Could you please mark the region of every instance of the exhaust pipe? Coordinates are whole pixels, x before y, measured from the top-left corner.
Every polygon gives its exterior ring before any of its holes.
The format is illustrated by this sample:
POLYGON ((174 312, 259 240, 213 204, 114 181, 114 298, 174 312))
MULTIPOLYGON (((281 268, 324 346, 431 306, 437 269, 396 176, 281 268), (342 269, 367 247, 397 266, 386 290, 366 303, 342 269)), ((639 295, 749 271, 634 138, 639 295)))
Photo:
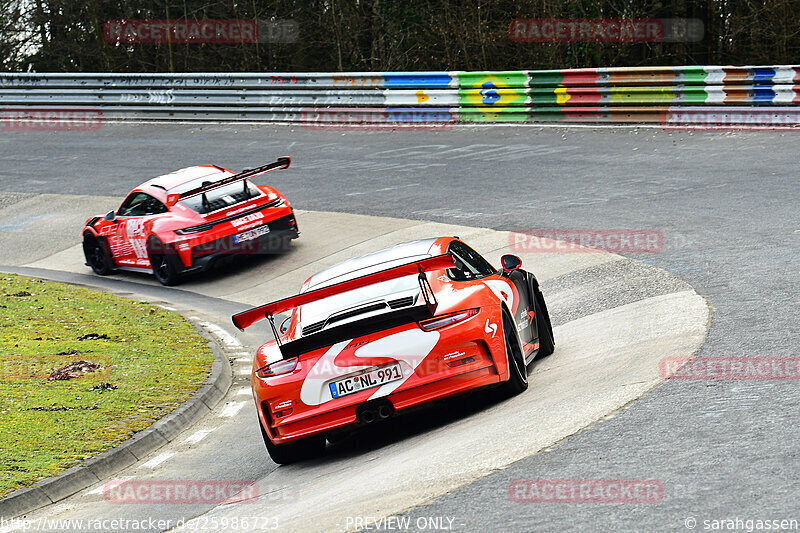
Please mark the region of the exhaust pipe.
POLYGON ((377 414, 374 410, 370 409, 364 409, 360 414, 360 421, 366 424, 370 424, 374 422, 377 418, 377 414))
POLYGON ((381 404, 378 408, 377 412, 380 419, 386 419, 392 416, 393 412, 392 406, 385 404, 381 404))
POLYGON ((374 401, 368 402, 357 407, 356 414, 358 422, 365 424, 371 424, 379 420, 384 420, 390 417, 394 414, 394 408, 390 401, 382 400, 384 401, 374 401))

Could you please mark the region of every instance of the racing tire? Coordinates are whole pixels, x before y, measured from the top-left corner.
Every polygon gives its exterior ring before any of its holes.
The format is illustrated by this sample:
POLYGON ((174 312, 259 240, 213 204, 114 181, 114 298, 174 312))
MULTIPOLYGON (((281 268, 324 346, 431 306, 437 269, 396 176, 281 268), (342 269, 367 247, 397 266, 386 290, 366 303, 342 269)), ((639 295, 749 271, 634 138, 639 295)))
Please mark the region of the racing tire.
POLYGON ((113 270, 111 258, 103 240, 89 234, 84 235, 83 246, 84 253, 87 263, 96 274, 103 276, 109 274, 113 270))
POLYGON ((308 437, 285 444, 276 445, 272 442, 261 424, 259 423, 263 439, 270 457, 275 463, 283 465, 290 464, 320 456, 324 453, 326 442, 325 437, 321 435, 308 437))
POLYGON ((537 288, 534 298, 536 324, 539 341, 539 348, 535 358, 543 358, 553 354, 555 347, 555 343, 549 313, 542 294, 537 288))
POLYGON ((503 332, 509 371, 509 379, 502 387, 504 393, 508 396, 513 396, 521 393, 528 388, 527 368, 524 358, 518 333, 514 324, 513 320, 509 317, 507 312, 503 311, 503 332))
POLYGON ((178 260, 177 255, 172 248, 164 245, 156 239, 149 243, 148 250, 148 254, 153 272, 157 280, 164 286, 170 286, 178 284, 181 278, 178 271, 177 262, 178 260))

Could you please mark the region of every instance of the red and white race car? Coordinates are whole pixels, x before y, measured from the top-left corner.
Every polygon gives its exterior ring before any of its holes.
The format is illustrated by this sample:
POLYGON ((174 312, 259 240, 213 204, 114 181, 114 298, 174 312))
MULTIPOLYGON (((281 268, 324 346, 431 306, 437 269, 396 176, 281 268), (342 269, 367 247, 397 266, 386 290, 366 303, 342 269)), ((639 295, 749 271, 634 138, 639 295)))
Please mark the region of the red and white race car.
POLYGON ((521 269, 521 260, 515 255, 503 255, 499 271, 457 237, 443 237, 411 242, 340 263, 308 278, 298 295, 257 307, 233 316, 233 322, 240 330, 267 318, 276 337, 259 348, 254 359, 252 385, 263 438, 270 455, 276 463, 288 463, 323 453, 328 433, 389 418, 397 411, 482 387, 501 386, 511 395, 527 389, 527 365, 537 356, 551 355, 555 347, 548 311, 535 276, 521 269), (275 316, 288 311, 292 311, 276 329, 275 316))
POLYGON ((299 233, 292 207, 284 195, 272 187, 253 184, 250 179, 273 170, 289 168, 290 157, 283 157, 270 164, 238 173, 213 165, 194 166, 154 178, 133 189, 117 210, 89 218, 83 230, 83 248, 87 264, 99 275, 105 275, 116 269, 153 273, 163 285, 172 285, 178 282, 183 274, 205 270, 218 258, 235 254, 272 253, 286 251, 289 241, 298 237, 299 233))

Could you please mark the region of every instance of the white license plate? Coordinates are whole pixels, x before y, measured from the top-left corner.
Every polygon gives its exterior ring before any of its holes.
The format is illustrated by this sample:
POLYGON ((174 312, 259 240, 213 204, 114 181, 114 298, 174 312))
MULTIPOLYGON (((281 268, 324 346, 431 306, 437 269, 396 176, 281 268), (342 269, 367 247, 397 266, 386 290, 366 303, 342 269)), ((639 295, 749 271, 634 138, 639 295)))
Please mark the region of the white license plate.
POLYGON ((384 384, 398 380, 403 378, 401 367, 399 363, 395 363, 390 365, 378 368, 366 373, 353 376, 330 383, 329 387, 332 397, 336 398, 358 392, 367 389, 380 386, 384 384))
POLYGON ((255 239, 270 232, 269 226, 265 224, 251 230, 245 231, 234 236, 234 242, 238 244, 239 243, 255 239))

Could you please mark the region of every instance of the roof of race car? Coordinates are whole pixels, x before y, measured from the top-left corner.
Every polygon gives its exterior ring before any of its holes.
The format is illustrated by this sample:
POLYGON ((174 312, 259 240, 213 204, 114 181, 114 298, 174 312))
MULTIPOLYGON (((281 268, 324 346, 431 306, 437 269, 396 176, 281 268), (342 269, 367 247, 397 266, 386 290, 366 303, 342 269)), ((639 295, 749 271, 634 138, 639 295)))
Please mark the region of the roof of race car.
POLYGON ((395 246, 343 261, 317 273, 310 277, 303 291, 319 288, 376 272, 406 263, 426 258, 431 256, 430 250, 437 238, 428 239, 406 242, 395 246))
POLYGON ((223 174, 228 174, 227 171, 214 165, 199 165, 197 166, 189 167, 156 177, 144 183, 141 187, 154 186, 164 189, 168 191, 186 183, 200 178, 209 177, 210 181, 214 181, 214 177, 222 177, 223 174))

